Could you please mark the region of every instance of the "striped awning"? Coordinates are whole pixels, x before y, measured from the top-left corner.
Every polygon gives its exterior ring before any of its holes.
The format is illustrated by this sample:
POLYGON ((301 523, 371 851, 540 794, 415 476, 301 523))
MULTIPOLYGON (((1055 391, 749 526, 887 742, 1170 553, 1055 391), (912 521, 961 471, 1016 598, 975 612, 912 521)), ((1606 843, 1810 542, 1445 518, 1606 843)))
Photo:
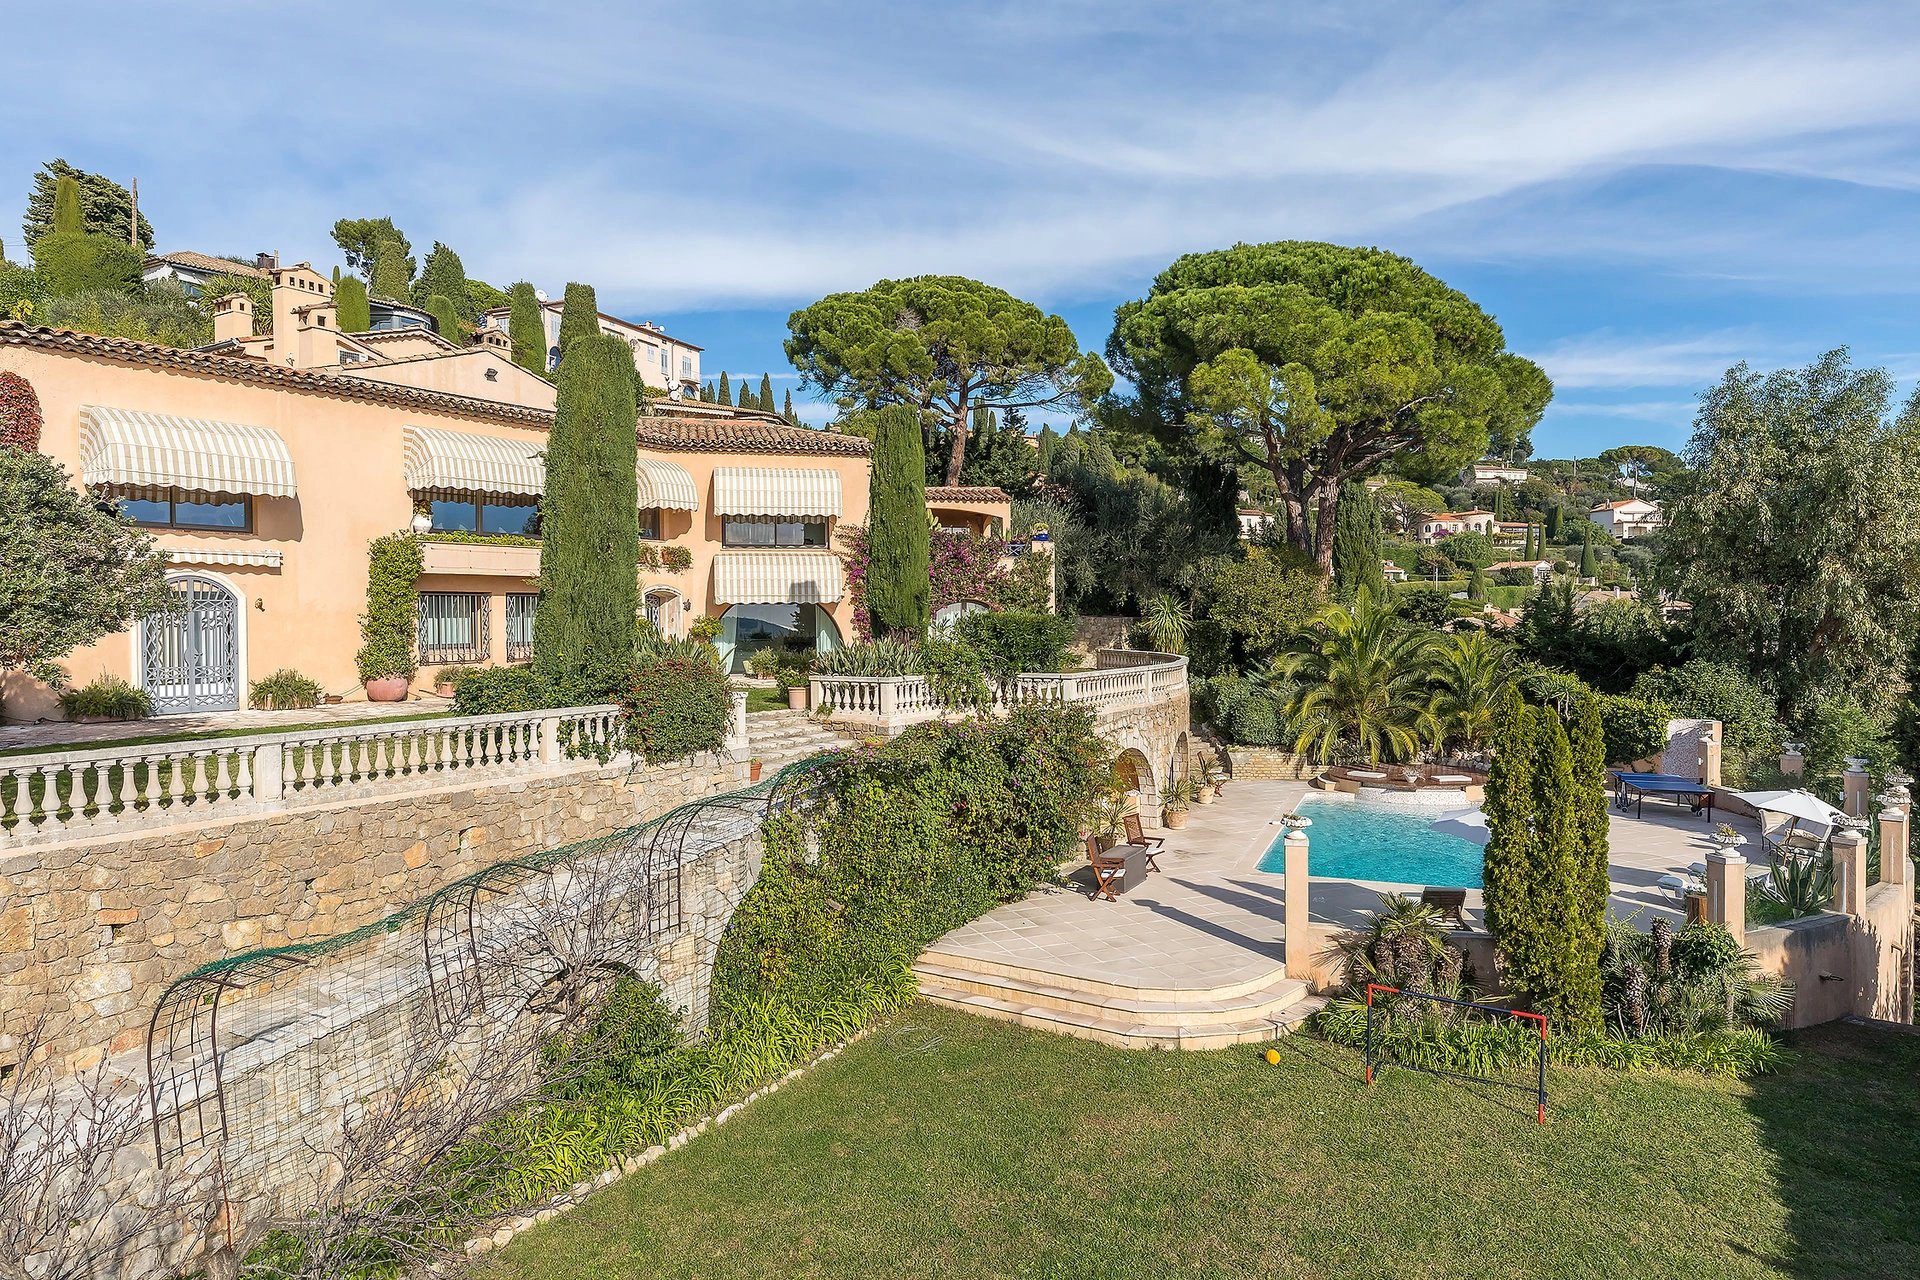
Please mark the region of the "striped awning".
POLYGON ((683 468, 671 462, 641 458, 637 463, 638 491, 638 506, 642 509, 657 508, 690 511, 698 510, 697 493, 690 474, 683 468))
POLYGON ((722 604, 830 603, 841 599, 845 587, 840 559, 829 551, 721 551, 714 561, 714 598, 722 604))
POLYGON ((724 517, 751 517, 781 519, 822 519, 841 515, 841 487, 839 473, 830 469, 724 467, 714 470, 714 513, 724 517))
POLYGON ((283 552, 276 550, 246 550, 215 547, 203 548, 165 548, 164 553, 169 563, 188 564, 243 565, 279 568, 283 563, 283 552))
POLYGON ((544 441, 476 435, 443 429, 410 425, 404 428, 405 479, 410 491, 446 491, 541 496, 544 488, 544 441))
POLYGON ((264 427, 89 405, 81 408, 81 469, 85 484, 178 489, 193 493, 292 497, 296 492, 293 462, 284 440, 275 431, 264 427))

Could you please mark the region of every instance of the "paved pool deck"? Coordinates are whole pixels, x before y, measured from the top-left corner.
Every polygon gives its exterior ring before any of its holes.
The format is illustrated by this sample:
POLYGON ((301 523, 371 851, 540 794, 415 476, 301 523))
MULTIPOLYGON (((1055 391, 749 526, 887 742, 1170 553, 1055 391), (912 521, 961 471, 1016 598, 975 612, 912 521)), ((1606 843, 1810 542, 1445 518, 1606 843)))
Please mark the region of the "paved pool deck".
MULTIPOLYGON (((1302 783, 1233 781, 1214 804, 1192 808, 1186 829, 1152 832, 1165 838, 1161 872, 1115 902, 1092 901, 1083 889, 1049 887, 997 909, 940 939, 932 951, 1115 986, 1173 990, 1217 989, 1269 981, 1283 961, 1284 880, 1280 874, 1260 871, 1256 865, 1282 830, 1276 820, 1312 793, 1316 803, 1343 803, 1302 783)), ((1611 881, 1610 914, 1646 926, 1654 916, 1679 921, 1680 909, 1657 886, 1659 878, 1705 858, 1714 824, 1689 812, 1648 806, 1644 819, 1616 812, 1610 815, 1611 881)), ((1310 919, 1338 927, 1356 926, 1384 892, 1417 893, 1420 887, 1317 877, 1310 886, 1310 919)), ((1484 905, 1479 890, 1468 891, 1467 919, 1477 925, 1484 905)), ((1758 832, 1752 819, 1727 818, 1750 839, 1758 832)))

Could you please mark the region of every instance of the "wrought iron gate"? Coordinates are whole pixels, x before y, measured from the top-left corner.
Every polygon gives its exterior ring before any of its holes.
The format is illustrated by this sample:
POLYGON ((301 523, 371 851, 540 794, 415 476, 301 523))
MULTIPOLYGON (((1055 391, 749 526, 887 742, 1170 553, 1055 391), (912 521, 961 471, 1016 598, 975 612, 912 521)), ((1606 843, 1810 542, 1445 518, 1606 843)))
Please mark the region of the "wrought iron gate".
POLYGON ((173 610, 146 618, 143 628, 143 684, 158 715, 238 709, 237 599, 229 589, 209 578, 189 577, 172 581, 173 610))

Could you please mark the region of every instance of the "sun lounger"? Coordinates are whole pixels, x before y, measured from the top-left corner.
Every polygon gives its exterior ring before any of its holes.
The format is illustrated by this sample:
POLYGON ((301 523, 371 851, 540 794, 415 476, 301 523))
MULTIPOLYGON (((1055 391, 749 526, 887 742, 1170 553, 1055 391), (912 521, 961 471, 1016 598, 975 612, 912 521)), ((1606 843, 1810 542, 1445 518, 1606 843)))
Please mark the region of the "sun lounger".
POLYGON ((1354 779, 1371 780, 1386 780, 1388 776, 1385 772, 1375 771, 1349 770, 1347 776, 1354 779))
POLYGON ((1470 784, 1474 781, 1470 776, 1457 774, 1441 774, 1432 776, 1427 780, 1433 784, 1447 786, 1462 786, 1470 784))
POLYGON ((1430 905, 1438 909, 1442 921, 1450 919, 1463 929, 1469 927, 1464 918, 1464 910, 1467 890, 1461 888, 1439 887, 1425 887, 1420 900, 1423 905, 1430 905))

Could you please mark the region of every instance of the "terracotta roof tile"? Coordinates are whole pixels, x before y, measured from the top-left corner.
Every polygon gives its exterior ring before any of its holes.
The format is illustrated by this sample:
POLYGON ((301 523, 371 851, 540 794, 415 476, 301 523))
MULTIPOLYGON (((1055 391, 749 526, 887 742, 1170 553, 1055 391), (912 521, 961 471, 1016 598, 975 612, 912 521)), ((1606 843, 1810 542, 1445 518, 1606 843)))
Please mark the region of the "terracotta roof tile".
POLYGON ((660 414, 661 402, 656 401, 655 414, 639 419, 638 440, 641 445, 654 448, 714 452, 819 454, 845 456, 868 456, 871 452, 871 442, 864 437, 794 426, 776 417, 695 418, 660 414))
POLYGON ((430 409, 495 421, 546 426, 552 421, 552 412, 340 375, 338 371, 325 372, 288 369, 262 360, 244 359, 214 351, 181 348, 0 320, 0 346, 32 347, 81 358, 93 358, 208 375, 296 392, 408 408, 430 409))
POLYGON ((197 270, 202 270, 245 277, 266 279, 269 273, 253 265, 189 251, 178 251, 162 254, 150 255, 145 259, 148 266, 158 261, 197 270))
POLYGON ((926 498, 930 501, 989 503, 1010 502, 1011 496, 998 487, 986 486, 930 486, 925 491, 926 498))

